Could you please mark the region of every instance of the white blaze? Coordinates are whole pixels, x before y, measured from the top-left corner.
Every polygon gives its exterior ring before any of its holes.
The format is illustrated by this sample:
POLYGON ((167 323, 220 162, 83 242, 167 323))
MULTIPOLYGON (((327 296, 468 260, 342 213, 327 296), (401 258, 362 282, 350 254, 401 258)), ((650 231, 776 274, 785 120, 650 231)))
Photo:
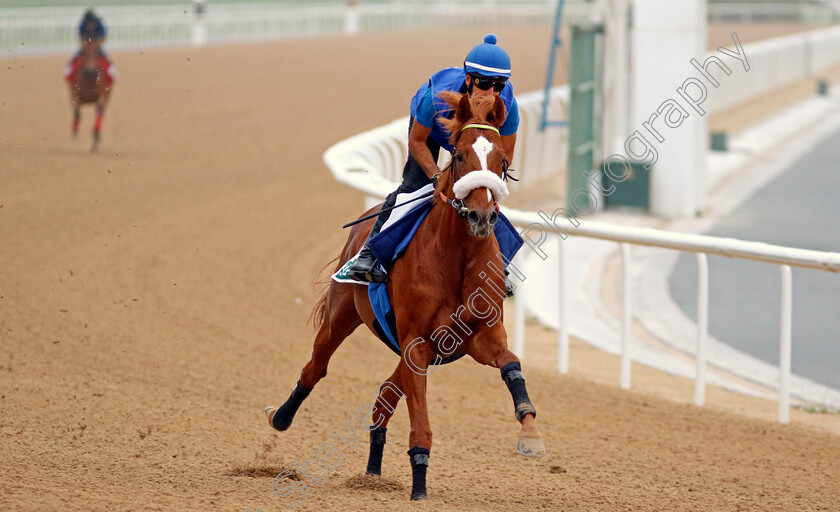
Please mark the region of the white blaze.
POLYGON ((487 157, 492 151, 493 147, 492 143, 482 136, 480 136, 473 145, 473 149, 479 159, 481 166, 481 170, 488 170, 487 157))

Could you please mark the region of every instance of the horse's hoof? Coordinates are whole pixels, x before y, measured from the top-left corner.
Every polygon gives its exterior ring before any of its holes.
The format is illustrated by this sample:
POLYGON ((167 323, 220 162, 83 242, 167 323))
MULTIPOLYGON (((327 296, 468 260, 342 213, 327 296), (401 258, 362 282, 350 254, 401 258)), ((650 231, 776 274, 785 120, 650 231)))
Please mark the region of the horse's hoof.
POLYGON ((427 493, 425 492, 412 492, 410 499, 412 501, 420 501, 428 499, 427 493))
POLYGON ((273 421, 274 414, 275 414, 278 409, 278 408, 273 406, 269 406, 264 409, 264 412, 268 420, 269 424, 272 428, 274 428, 273 421))
POLYGON ((517 444, 516 451, 520 454, 527 457, 538 458, 543 456, 547 453, 541 438, 532 438, 520 436, 517 444))

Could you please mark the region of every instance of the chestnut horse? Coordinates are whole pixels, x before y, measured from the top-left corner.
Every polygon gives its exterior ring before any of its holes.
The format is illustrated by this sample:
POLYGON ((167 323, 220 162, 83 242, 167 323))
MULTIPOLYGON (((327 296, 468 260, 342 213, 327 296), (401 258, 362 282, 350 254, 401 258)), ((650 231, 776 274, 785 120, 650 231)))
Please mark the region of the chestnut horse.
MULTIPOLYGON (((508 191, 502 178, 508 164, 498 130, 506 115, 504 103, 499 97, 475 99, 455 93, 441 93, 443 97, 455 111, 454 117, 444 121, 455 147, 452 163, 438 178, 433 206, 401 258, 394 263, 387 286, 393 307, 402 355, 395 371, 381 387, 371 415, 371 441, 367 474, 379 475, 388 422, 401 396, 405 394, 410 418, 409 453, 413 477, 411 500, 426 499, 426 472, 432 440, 426 401, 426 375, 444 358, 467 354, 479 363, 498 368, 513 398, 516 418, 522 424, 516 450, 524 456, 541 457, 545 451, 518 359, 507 347, 507 337, 501 316, 505 288, 499 245, 492 233, 497 218, 496 201, 504 199, 508 191), (488 271, 496 264, 497 272, 488 271)), ((281 431, 289 428, 296 412, 313 387, 326 375, 329 360, 344 339, 363 323, 375 333, 375 316, 370 304, 367 287, 332 281, 313 311, 317 332, 310 361, 304 367, 292 394, 282 406, 265 408, 271 427, 281 431)), ((373 223, 372 219, 354 227, 340 256, 339 269, 360 250, 373 223)))
POLYGON ((113 83, 112 70, 106 58, 100 51, 101 39, 87 39, 82 41, 81 50, 70 63, 66 77, 70 87, 71 101, 73 112, 72 134, 76 138, 80 120, 80 107, 84 104, 94 104, 96 111, 91 152, 96 151, 98 146, 104 111, 109 98, 113 83))

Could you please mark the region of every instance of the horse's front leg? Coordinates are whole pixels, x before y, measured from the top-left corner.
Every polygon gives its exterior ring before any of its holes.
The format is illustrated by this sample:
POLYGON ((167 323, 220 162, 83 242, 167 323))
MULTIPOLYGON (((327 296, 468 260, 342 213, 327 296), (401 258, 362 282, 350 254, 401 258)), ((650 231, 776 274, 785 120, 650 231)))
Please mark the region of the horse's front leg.
POLYGON ((519 360, 506 346, 504 334, 496 333, 475 337, 468 347, 468 352, 477 362, 500 369, 502 378, 505 382, 513 399, 515 416, 521 427, 516 449, 519 454, 528 457, 543 457, 546 452, 542 438, 535 419, 536 411, 528 395, 523 374, 519 360))
MULTIPOLYGON (((413 346, 410 350, 403 349, 403 358, 400 363, 399 369, 409 412, 411 430, 409 438, 410 449, 408 453, 412 470, 412 484, 411 501, 427 499, 426 482, 426 475, 432 443, 432 434, 428 416, 426 397, 426 377, 433 354, 425 342, 413 346), (406 358, 412 359, 407 363, 406 358)), ((406 339, 415 339, 413 336, 406 339)))

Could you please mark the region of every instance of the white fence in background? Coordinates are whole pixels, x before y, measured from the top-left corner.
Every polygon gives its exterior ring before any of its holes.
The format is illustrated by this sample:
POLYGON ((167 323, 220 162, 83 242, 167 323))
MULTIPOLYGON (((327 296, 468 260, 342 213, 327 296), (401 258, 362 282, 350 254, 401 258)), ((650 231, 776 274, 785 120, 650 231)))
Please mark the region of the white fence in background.
MULTIPOLYGON (((185 0, 182 5, 126 6, 104 6, 95 10, 102 15, 108 29, 108 47, 116 49, 323 36, 379 31, 449 27, 466 27, 545 24, 553 20, 557 0, 450 0, 419 3, 405 1, 349 8, 343 5, 319 5, 314 2, 308 6, 270 3, 236 4, 209 4, 201 16, 197 15, 191 2, 185 0)), ((0 8, 0 55, 66 52, 76 46, 76 27, 83 12, 80 8, 57 7, 53 8, 0 8)), ((828 23, 840 20, 837 9, 824 5, 793 3, 713 3, 709 5, 709 20, 747 23, 769 21, 828 23)), ((813 71, 820 71, 820 61, 837 55, 836 36, 829 41, 812 40, 810 44, 802 41, 802 52, 815 55, 813 71)), ((586 18, 590 6, 585 0, 565 0, 563 16, 565 20, 586 18)), ((799 69, 810 61, 792 64, 799 69)))
MULTIPOLYGON (((733 72, 728 77, 716 64, 710 64, 709 71, 719 82, 726 81, 726 86, 709 90, 709 110, 713 112, 722 110, 781 86, 811 77, 818 77, 820 73, 840 63, 840 26, 833 26, 828 28, 769 39, 743 45, 743 51, 749 64, 749 71, 745 72, 742 64, 729 56, 721 59, 733 72)), ((705 57, 713 55, 719 58, 724 56, 719 52, 708 52, 705 57)), ((737 50, 731 41, 725 46, 732 50, 737 50)), ((695 69, 687 63, 688 70, 695 69)))
MULTIPOLYGON (((270 4, 209 4, 202 15, 197 15, 188 1, 183 6, 171 5, 116 7, 104 6, 95 10, 105 21, 108 35, 106 47, 114 49, 133 48, 323 36, 406 29, 527 25, 546 25, 553 18, 554 6, 544 2, 530 3, 507 2, 490 5, 433 4, 425 5, 419 3, 364 5, 351 8, 344 6, 302 6, 270 4)), ((0 9, 0 55, 65 52, 71 51, 77 44, 76 29, 83 10, 78 8, 0 9)), ((580 0, 571 3, 573 9, 585 6, 580 0)))
POLYGON ((715 2, 708 5, 708 18, 710 22, 756 23, 769 22, 816 23, 829 23, 838 21, 840 14, 838 8, 827 4, 792 2, 785 3, 771 2, 762 3, 758 2, 724 3, 715 2))

